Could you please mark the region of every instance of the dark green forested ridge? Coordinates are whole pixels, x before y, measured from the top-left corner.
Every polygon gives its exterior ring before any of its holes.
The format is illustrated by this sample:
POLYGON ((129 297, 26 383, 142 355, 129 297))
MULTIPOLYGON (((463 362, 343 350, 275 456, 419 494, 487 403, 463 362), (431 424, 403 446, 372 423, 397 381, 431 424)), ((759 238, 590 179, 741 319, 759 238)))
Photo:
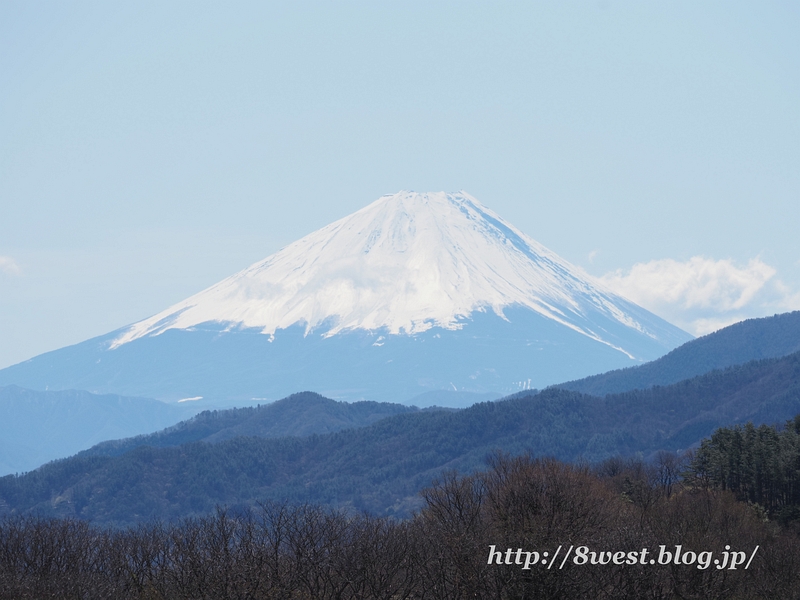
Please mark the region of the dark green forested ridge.
POLYGON ((692 460, 689 471, 695 481, 733 492, 739 500, 749 502, 762 507, 769 516, 783 522, 798 521, 800 517, 800 414, 787 422, 784 427, 761 425, 757 427, 752 423, 717 429, 709 439, 704 439, 692 460))
POLYGON ((643 365, 613 371, 561 384, 556 387, 600 396, 611 393, 618 393, 634 389, 644 389, 657 385, 668 385, 715 370, 746 363, 753 360, 781 357, 800 351, 800 310, 764 318, 745 320, 686 343, 660 358, 643 365))
POLYGON ((204 411, 190 419, 158 432, 124 439, 102 442, 85 451, 81 455, 118 456, 140 446, 171 447, 193 442, 217 443, 240 436, 250 436, 270 438, 295 436, 300 437, 316 434, 323 434, 349 428, 366 426, 386 417, 419 410, 417 408, 396 404, 365 401, 353 403, 337 402, 312 392, 301 392, 269 404, 251 407, 204 411))
POLYGON ((250 504, 256 500, 275 499, 343 506, 385 515, 406 515, 420 503, 416 493, 444 470, 454 468, 466 473, 482 466, 488 454, 498 449, 514 454, 529 452, 534 456, 551 456, 564 460, 600 460, 616 454, 649 456, 660 450, 677 451, 688 448, 721 426, 750 421, 757 423, 781 422, 800 412, 800 353, 783 358, 756 361, 675 384, 600 398, 552 388, 528 397, 480 404, 460 411, 411 411, 377 421, 370 426, 305 437, 269 439, 241 436, 212 444, 196 442, 165 448, 141 446, 119 456, 84 455, 54 462, 25 475, 0 478, 0 510, 17 515, 29 512, 87 518, 99 523, 119 524, 205 513, 218 504, 250 504))

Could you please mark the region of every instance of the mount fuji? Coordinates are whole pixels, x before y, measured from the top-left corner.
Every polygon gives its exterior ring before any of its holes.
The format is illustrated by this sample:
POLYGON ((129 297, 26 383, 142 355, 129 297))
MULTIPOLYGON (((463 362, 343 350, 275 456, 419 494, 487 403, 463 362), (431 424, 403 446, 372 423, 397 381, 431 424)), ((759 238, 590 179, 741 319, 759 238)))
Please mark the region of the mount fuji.
POLYGON ((301 390, 313 390, 336 399, 406 402, 422 393, 443 390, 501 395, 565 381, 654 359, 691 339, 690 335, 611 291, 502 219, 467 193, 399 193, 382 197, 366 207, 291 244, 271 256, 149 318, 106 335, 42 355, 0 371, 0 384, 14 384, 35 389, 84 389, 96 392, 144 396, 173 401, 198 398, 226 403, 276 399, 301 390))

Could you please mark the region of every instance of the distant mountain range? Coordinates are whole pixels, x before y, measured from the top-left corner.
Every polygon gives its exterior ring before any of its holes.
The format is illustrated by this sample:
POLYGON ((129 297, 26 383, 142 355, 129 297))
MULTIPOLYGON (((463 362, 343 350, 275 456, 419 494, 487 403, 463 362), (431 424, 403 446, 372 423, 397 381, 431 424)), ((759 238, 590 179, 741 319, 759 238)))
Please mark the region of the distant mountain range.
POLYGON ((596 395, 602 395, 675 383, 717 369, 721 369, 753 360, 779 357, 800 351, 800 310, 765 318, 745 320, 684 344, 662 357, 646 364, 614 371, 560 384, 556 387, 596 395))
POLYGON ((172 447, 194 442, 217 443, 242 436, 267 438, 300 437, 368 426, 386 417, 418 411, 416 407, 395 404, 364 401, 351 404, 332 400, 312 392, 301 392, 270 404, 252 407, 223 410, 204 411, 190 419, 158 432, 125 439, 106 441, 80 453, 81 456, 99 455, 108 456, 119 456, 139 446, 162 447, 172 447))
MULTIPOLYGON (((136 446, 171 446, 194 441, 214 442, 240 435, 267 437, 300 436, 325 433, 368 425, 381 418, 410 411, 409 407, 396 404, 365 402, 351 404, 333 401, 312 393, 296 394, 278 402, 231 411, 208 411, 208 402, 200 400, 171 405, 149 399, 94 394, 74 391, 40 392, 10 386, 0 389, 0 474, 27 472, 55 458, 62 458, 87 449, 103 440, 112 440, 93 449, 95 453, 113 448, 120 454, 136 446), (117 439, 156 431, 202 411, 206 412, 165 431, 129 439, 117 439)), ((800 311, 767 318, 744 321, 685 344, 662 358, 639 367, 617 371, 556 386, 600 396, 673 383, 713 370, 741 364, 754 359, 783 356, 800 349, 800 311)), ((495 399, 494 395, 440 390, 423 393, 410 401, 418 406, 456 407, 495 399)), ((513 396, 524 397, 531 392, 521 392, 513 396)))
MULTIPOLYGON (((780 423, 800 412, 800 352, 785 357, 751 362, 670 385, 598 397, 555 388, 523 397, 477 404, 468 409, 428 411, 406 410, 363 427, 301 437, 264 438, 235 434, 262 431, 266 424, 259 424, 256 411, 203 416, 158 435, 101 445, 72 458, 54 462, 22 476, 0 477, 0 512, 15 514, 32 512, 91 519, 95 522, 120 525, 155 518, 174 518, 207 512, 217 504, 245 504, 269 498, 301 502, 312 502, 402 516, 418 507, 416 492, 447 468, 467 471, 482 466, 487 454, 496 451, 554 456, 564 460, 598 460, 621 453, 649 455, 659 450, 679 451, 690 447, 719 426, 748 421, 780 423)), ((298 414, 327 410, 331 401, 313 394, 303 395, 298 414)), ((280 409, 293 412, 291 401, 280 409)))
POLYGON ((0 387, 0 474, 23 472, 31 470, 49 461, 67 456, 88 448, 101 441, 152 432, 174 424, 195 414, 198 410, 191 403, 169 404, 146 398, 135 398, 109 394, 97 395, 82 391, 35 391, 13 386, 0 387))
POLYGON ((75 389, 149 397, 169 401, 192 397, 230 406, 281 398, 307 388, 335 399, 405 402, 426 392, 443 391, 503 395, 653 360, 690 339, 690 335, 617 295, 510 224, 464 192, 452 194, 403 192, 383 197, 355 213, 306 236, 256 264, 143 321, 77 345, 50 352, 0 371, 0 385, 14 384, 33 389, 75 389))

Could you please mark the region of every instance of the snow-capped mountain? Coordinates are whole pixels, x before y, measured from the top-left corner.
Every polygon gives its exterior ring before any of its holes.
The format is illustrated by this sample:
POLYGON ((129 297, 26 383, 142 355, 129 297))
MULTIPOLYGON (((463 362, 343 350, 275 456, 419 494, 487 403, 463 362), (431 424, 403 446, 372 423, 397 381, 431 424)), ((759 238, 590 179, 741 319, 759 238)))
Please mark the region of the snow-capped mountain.
POLYGON ((161 397, 217 395, 269 397, 309 389, 349 399, 360 398, 406 400, 412 395, 434 389, 504 393, 528 386, 539 386, 655 358, 688 340, 691 336, 610 291, 507 222, 466 193, 399 193, 382 197, 366 207, 303 238, 267 258, 156 315, 107 336, 73 347, 92 350, 78 369, 53 379, 52 360, 66 348, 0 372, 0 383, 38 370, 34 364, 50 356, 50 389, 84 381, 90 388, 121 393, 143 393, 161 397), (146 373, 136 373, 142 361, 150 365, 146 373))
POLYGON ((271 336, 280 330, 302 322, 306 334, 317 332, 327 336, 350 330, 382 331, 389 334, 417 334, 435 327, 459 330, 474 311, 491 311, 502 318, 505 307, 522 306, 599 342, 610 345, 631 358, 635 356, 595 330, 585 317, 595 310, 654 340, 672 341, 661 323, 640 323, 617 296, 599 286, 567 262, 509 224, 468 194, 402 192, 382 197, 365 208, 311 234, 246 269, 148 319, 133 325, 111 343, 111 349, 147 335, 156 335, 168 329, 187 329, 209 321, 256 328, 271 336))

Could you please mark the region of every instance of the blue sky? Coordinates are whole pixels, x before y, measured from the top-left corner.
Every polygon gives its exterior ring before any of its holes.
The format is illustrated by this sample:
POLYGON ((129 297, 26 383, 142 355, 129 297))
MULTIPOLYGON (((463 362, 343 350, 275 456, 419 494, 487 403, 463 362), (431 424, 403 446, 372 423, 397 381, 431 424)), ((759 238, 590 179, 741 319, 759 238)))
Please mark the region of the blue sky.
POLYGON ((560 255, 673 322, 698 335, 738 319, 800 308, 800 8, 796 3, 596 2, 525 3, 415 2, 171 3, 5 2, 0 2, 0 367, 122 327, 153 314, 381 196, 401 189, 466 191, 560 255))

